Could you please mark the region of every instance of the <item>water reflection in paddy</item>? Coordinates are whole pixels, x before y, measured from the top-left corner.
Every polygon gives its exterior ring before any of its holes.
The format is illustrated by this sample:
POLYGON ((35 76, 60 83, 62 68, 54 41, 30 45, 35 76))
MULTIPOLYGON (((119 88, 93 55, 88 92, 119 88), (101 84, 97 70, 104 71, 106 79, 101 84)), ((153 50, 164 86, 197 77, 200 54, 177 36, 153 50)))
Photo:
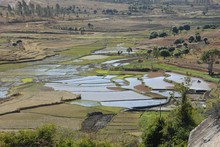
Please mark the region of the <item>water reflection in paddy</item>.
MULTIPOLYGON (((51 87, 57 90, 62 90, 67 91, 78 94, 81 94, 82 100, 90 100, 96 103, 106 106, 114 106, 130 108, 133 107, 140 107, 152 105, 156 105, 161 103, 165 103, 167 101, 164 99, 153 99, 149 97, 136 92, 134 87, 142 84, 143 83, 147 86, 153 89, 161 89, 164 91, 153 90, 152 93, 156 93, 166 97, 169 97, 173 84, 164 81, 164 79, 177 82, 182 82, 185 76, 177 74, 171 73, 165 73, 170 75, 169 77, 161 76, 162 77, 151 78, 144 76, 139 79, 132 77, 127 78, 123 79, 118 79, 116 75, 102 76, 95 76, 81 77, 77 75, 80 72, 89 70, 88 66, 62 65, 49 65, 51 64, 41 65, 39 63, 32 66, 30 66, 18 69, 13 69, 5 72, 1 72, 0 75, 2 77, 0 83, 0 98, 5 97, 9 88, 13 86, 17 85, 21 83, 21 79, 29 77, 41 82, 45 82, 45 86, 51 87), (116 85, 121 85, 119 89, 116 85)), ((191 88, 193 89, 206 90, 210 89, 209 84, 202 80, 198 78, 192 78, 193 82, 191 88)), ((179 93, 175 93, 175 97, 179 97, 179 93)), ((78 101, 78 105, 82 102, 78 101)), ((88 105, 91 102, 87 102, 88 105)))
POLYGON ((105 106, 123 107, 128 108, 141 107, 145 107, 155 105, 159 105, 165 103, 166 101, 165 99, 155 100, 149 99, 151 100, 138 100, 132 101, 134 100, 130 101, 122 101, 106 102, 101 102, 102 105, 105 106))
MULTIPOLYGON (((143 81, 146 86, 150 87, 156 90, 152 90, 151 92, 166 97, 170 97, 171 95, 174 84, 164 81, 166 78, 170 80, 175 80, 172 74, 169 78, 164 76, 153 78, 148 78, 146 75, 141 78, 136 78, 132 77, 123 79, 118 79, 113 75, 111 76, 91 76, 73 79, 65 80, 61 80, 50 83, 46 83, 46 86, 52 87, 56 90, 63 90, 72 92, 77 94, 81 94, 81 97, 83 101, 87 100, 92 101, 97 101, 101 103, 101 105, 108 106, 113 106, 130 108, 135 107, 140 107, 162 104, 166 102, 166 99, 152 99, 151 97, 143 95, 139 93, 135 92, 135 86, 141 85, 143 81), (120 84, 124 90, 122 91, 116 88, 116 84, 120 84), (109 87, 115 87, 115 89, 109 89, 109 87), (125 85, 125 81, 130 84, 125 85)), ((174 95, 176 97, 180 97, 179 93, 175 92, 174 95)), ((199 88, 194 85, 190 88, 199 88)), ((198 78, 192 78, 195 82, 198 78)), ((179 77, 184 78, 185 76, 180 75, 179 77)), ((175 78, 177 78, 178 74, 175 74, 175 78)), ((177 81, 174 82, 181 82, 181 80, 177 81)))
MULTIPOLYGON (((190 89, 199 90, 210 90, 211 88, 210 89, 210 84, 209 84, 203 80, 199 78, 192 77, 191 80, 191 84, 190 89)), ((184 81, 186 76, 174 73, 168 72, 167 73, 167 74, 171 75, 165 79, 172 81, 179 83, 185 82, 184 81)))
POLYGON ((151 87, 153 89, 173 89, 170 87, 174 87, 172 86, 174 85, 167 82, 164 81, 164 78, 166 77, 160 77, 150 78, 144 77, 143 80, 146 86, 151 87))
POLYGON ((172 93, 173 95, 174 93, 174 97, 178 97, 176 98, 181 97, 181 94, 180 93, 168 90, 164 90, 160 91, 153 90, 150 92, 161 95, 165 97, 170 97, 172 93))
POLYGON ((125 80, 129 82, 129 85, 125 86, 122 86, 122 88, 134 90, 134 87, 142 84, 142 81, 138 80, 140 79, 134 78, 125 78, 125 80))
MULTIPOLYGON (((127 49, 128 48, 123 46, 125 45, 122 43, 120 44, 118 44, 114 47, 108 47, 104 49, 95 51, 93 54, 101 54, 116 53, 117 55, 118 51, 122 51, 122 54, 128 54, 127 49)), ((133 53, 137 52, 137 50, 133 49, 131 53, 133 53)))

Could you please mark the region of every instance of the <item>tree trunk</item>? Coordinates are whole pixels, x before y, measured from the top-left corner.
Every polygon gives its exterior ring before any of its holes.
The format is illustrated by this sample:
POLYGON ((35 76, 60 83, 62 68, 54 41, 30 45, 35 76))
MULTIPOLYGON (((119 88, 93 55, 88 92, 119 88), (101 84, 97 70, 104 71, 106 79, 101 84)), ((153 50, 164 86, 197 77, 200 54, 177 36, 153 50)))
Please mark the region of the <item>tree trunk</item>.
POLYGON ((213 63, 209 63, 208 65, 208 69, 209 75, 212 75, 213 73, 213 63))

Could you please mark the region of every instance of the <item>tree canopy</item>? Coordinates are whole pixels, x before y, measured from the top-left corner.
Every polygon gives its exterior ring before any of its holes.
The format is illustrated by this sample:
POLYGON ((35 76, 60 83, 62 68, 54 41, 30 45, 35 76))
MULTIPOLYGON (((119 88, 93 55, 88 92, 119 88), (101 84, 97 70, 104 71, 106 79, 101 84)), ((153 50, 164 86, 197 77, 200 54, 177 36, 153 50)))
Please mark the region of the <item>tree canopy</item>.
POLYGON ((216 49, 211 49, 211 50, 203 52, 202 57, 201 55, 201 60, 206 63, 208 64, 208 71, 209 75, 212 75, 213 73, 213 65, 215 61, 219 58, 220 58, 220 50, 216 49))

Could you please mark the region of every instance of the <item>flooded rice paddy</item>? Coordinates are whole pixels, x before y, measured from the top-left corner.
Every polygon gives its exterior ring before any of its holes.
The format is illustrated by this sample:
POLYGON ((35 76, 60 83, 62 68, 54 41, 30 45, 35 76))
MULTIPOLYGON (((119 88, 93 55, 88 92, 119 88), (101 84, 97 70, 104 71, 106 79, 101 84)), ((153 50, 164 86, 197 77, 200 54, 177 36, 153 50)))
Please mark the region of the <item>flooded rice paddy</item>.
MULTIPOLYGON (((151 78, 148 77, 147 73, 141 77, 138 78, 130 76, 126 78, 121 78, 116 75, 100 76, 88 76, 84 77, 79 75, 80 72, 85 72, 91 69, 87 66, 65 65, 52 64, 49 62, 53 60, 46 60, 41 62, 29 63, 25 67, 17 69, 13 69, 6 71, 0 73, 1 78, 0 81, 0 98, 5 98, 8 92, 11 87, 19 85, 23 83, 22 79, 28 78, 33 79, 33 82, 40 82, 44 83, 46 87, 51 87, 55 90, 66 91, 81 95, 81 101, 75 101, 72 103, 84 106, 95 106, 99 105, 108 106, 122 107, 126 108, 141 107, 145 107, 163 104, 167 102, 167 97, 170 97, 170 93, 173 93, 174 81, 179 83, 184 81, 185 76, 179 74, 168 72, 164 74, 167 76, 162 76, 151 78), (149 91, 143 92, 139 92, 135 87, 139 86, 141 85, 149 88, 149 91), (151 94, 156 94, 162 97, 158 99, 148 96, 151 94)), ((211 89, 209 84, 203 80, 199 78, 192 78, 192 82, 190 88, 194 90, 201 90, 206 91, 211 89)), ((112 64, 117 63, 119 64, 121 60, 113 60, 102 63, 105 64, 112 64)), ((174 93, 175 97, 180 97, 180 93, 174 93)))

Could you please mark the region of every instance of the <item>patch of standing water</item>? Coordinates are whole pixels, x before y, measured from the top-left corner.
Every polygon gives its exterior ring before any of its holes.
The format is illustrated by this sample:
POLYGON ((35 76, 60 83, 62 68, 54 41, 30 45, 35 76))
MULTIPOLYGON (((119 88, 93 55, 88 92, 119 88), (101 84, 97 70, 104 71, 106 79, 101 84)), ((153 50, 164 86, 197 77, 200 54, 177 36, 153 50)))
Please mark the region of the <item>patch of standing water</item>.
POLYGON ((164 78, 166 77, 161 77, 149 78, 145 77, 144 76, 143 81, 145 84, 147 86, 153 89, 165 89, 163 90, 169 89, 173 89, 170 87, 174 87, 172 86, 174 85, 167 82, 164 81, 164 78))
POLYGON ((112 60, 101 63, 104 64, 111 64, 116 63, 121 61, 125 61, 127 59, 118 59, 116 60, 112 60))
POLYGON ((80 100, 82 101, 77 101, 71 102, 71 104, 82 105, 80 106, 90 107, 98 106, 102 105, 98 102, 94 101, 86 101, 80 100))
MULTIPOLYGON (((128 54, 126 46, 125 48, 123 43, 119 43, 121 44, 117 44, 116 47, 108 47, 104 49, 95 51, 93 54, 101 54, 116 53, 117 55, 118 52, 122 52, 122 54, 128 54)), ((129 53, 134 53, 137 51, 134 49, 133 48, 132 52, 129 53)))
POLYGON ((166 99, 155 100, 151 99, 149 100, 137 100, 133 101, 135 100, 127 101, 122 101, 106 102, 102 102, 100 103, 104 106, 121 107, 127 108, 131 109, 135 107, 146 107, 150 106, 159 105, 165 103, 166 103, 166 99))
POLYGON ((81 94, 82 100, 86 100, 101 101, 117 101, 122 100, 120 101, 132 100, 147 99, 151 99, 151 97, 145 96, 132 91, 112 91, 106 92, 100 91, 102 92, 98 91, 93 91, 95 92, 80 92, 77 94, 81 94))
POLYGON ((112 60, 104 62, 101 64, 103 65, 116 67, 124 65, 129 65, 130 64, 128 60, 126 63, 126 59, 120 59, 116 60, 112 60), (124 62, 121 62, 122 61, 124 62))
POLYGON ((0 87, 1 91, 0 89, 0 99, 5 98, 8 90, 10 89, 6 87, 0 87))
POLYGON ((181 97, 181 94, 177 92, 166 90, 159 91, 153 90, 150 92, 161 95, 165 97, 170 97, 172 93, 173 95, 174 93, 174 97, 178 98, 181 97))
MULTIPOLYGON (((210 85, 206 82, 203 80, 199 78, 191 77, 191 83, 192 81, 190 88, 190 89, 197 90, 203 90, 208 91, 206 90, 211 90, 210 85)), ((168 80, 173 81, 179 83, 181 83, 185 81, 183 80, 187 77, 186 76, 174 73, 167 72, 166 74, 170 75, 170 76, 165 78, 168 80)))
MULTIPOLYGON (((52 82, 57 80, 58 79, 66 79, 71 77, 72 78, 78 78, 80 77, 76 75, 81 71, 88 71, 89 69, 85 66, 66 65, 62 65, 52 64, 51 65, 45 64, 39 65, 40 63, 44 63, 41 61, 36 61, 38 62, 34 62, 33 65, 27 66, 23 68, 16 69, 12 69, 2 72, 0 72, 0 98, 5 98, 8 91, 12 86, 17 86, 21 84, 21 79, 26 78, 31 78, 35 80, 37 82, 52 82)), ((29 64, 31 63, 26 63, 29 64)))
POLYGON ((126 84, 124 80, 122 79, 114 79, 111 81, 113 81, 117 84, 121 85, 122 86, 126 86, 126 84))
POLYGON ((129 85, 127 86, 122 86, 122 88, 134 90, 134 87, 142 84, 142 83, 139 79, 135 78, 126 78, 125 80, 129 82, 129 85))

